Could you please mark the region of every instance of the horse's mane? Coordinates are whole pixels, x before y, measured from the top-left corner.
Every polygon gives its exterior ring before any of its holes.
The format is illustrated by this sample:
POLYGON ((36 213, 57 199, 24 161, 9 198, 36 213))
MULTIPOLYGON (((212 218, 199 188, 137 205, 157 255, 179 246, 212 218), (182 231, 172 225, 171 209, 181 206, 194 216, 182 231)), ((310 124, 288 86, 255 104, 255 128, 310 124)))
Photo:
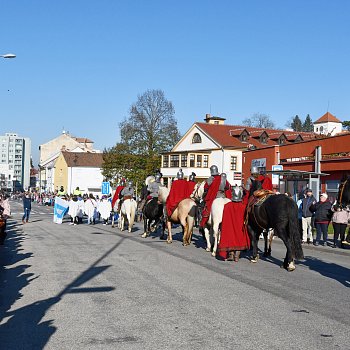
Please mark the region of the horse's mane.
POLYGON ((337 202, 338 204, 346 206, 350 204, 350 176, 343 176, 343 177, 340 184, 337 197, 337 202))

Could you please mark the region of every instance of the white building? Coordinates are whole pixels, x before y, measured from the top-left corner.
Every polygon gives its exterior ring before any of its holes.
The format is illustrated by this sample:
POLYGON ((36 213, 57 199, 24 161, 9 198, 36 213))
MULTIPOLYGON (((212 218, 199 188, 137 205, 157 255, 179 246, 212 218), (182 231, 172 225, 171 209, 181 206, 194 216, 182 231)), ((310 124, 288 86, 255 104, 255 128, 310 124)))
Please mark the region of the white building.
POLYGON ((53 192, 57 187, 54 182, 55 176, 55 163, 61 152, 74 152, 97 153, 101 153, 101 151, 93 149, 94 142, 87 138, 74 137, 64 130, 61 135, 39 146, 40 156, 39 173, 39 177, 40 187, 42 191, 46 191, 53 192))
POLYGON ((224 125, 225 118, 214 117, 207 114, 204 123, 195 122, 177 144, 173 148, 170 152, 166 152, 162 154, 162 164, 161 171, 163 175, 164 183, 169 186, 181 167, 187 178, 193 171, 196 175, 197 181, 206 180, 210 175, 210 166, 214 165, 218 166, 219 172, 223 172, 227 174, 227 178, 230 183, 240 185, 243 177, 251 174, 242 174, 242 152, 251 149, 263 148, 272 145, 294 143, 310 139, 314 137, 314 133, 298 132, 287 130, 269 129, 236 125, 224 125))
POLYGON ((30 185, 31 149, 31 140, 25 137, 21 137, 15 133, 6 133, 5 136, 0 136, 0 163, 2 166, 2 179, 6 182, 7 190, 13 191, 14 190, 27 190, 30 185))
POLYGON ((73 193, 77 186, 84 193, 101 194, 101 187, 103 180, 102 170, 103 158, 103 153, 71 152, 67 152, 65 151, 60 153, 55 162, 55 172, 54 176, 55 190, 57 190, 62 186, 67 193, 73 193))
POLYGON ((314 131, 315 133, 324 135, 329 136, 334 136, 342 132, 342 122, 337 118, 333 115, 328 112, 325 114, 313 123, 314 125, 314 131))

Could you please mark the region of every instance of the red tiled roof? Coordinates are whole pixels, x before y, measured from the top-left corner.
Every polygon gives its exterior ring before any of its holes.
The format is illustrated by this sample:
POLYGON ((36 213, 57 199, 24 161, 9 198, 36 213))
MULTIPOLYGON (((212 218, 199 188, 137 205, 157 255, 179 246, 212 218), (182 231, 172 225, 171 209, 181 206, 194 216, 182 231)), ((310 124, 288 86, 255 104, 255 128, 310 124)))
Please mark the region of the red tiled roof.
POLYGON ((328 112, 314 122, 314 124, 321 123, 332 122, 341 123, 341 121, 333 115, 330 113, 328 112))
POLYGON ((94 167, 101 168, 103 163, 103 154, 101 153, 96 153, 76 152, 62 152, 68 167, 94 167))
POLYGON ((269 129, 253 127, 233 125, 201 123, 194 123, 217 143, 223 147, 232 147, 243 148, 248 147, 249 144, 261 148, 278 144, 279 137, 283 134, 286 136, 287 140, 294 141, 300 134, 303 140, 307 140, 315 138, 315 134, 306 132, 298 132, 287 130, 269 129), (262 144, 258 138, 252 136, 248 137, 247 141, 241 141, 239 137, 243 130, 247 130, 249 134, 262 133, 265 131, 268 135, 267 142, 262 144))

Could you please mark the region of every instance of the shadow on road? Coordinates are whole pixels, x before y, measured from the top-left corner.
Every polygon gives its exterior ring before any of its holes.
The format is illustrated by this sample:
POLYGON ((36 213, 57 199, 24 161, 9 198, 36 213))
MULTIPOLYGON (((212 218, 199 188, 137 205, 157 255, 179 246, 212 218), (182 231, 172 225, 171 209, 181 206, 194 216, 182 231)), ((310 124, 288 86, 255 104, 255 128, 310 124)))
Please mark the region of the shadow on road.
POLYGON ((299 264, 309 267, 309 269, 317 272, 326 277, 336 280, 342 284, 346 287, 350 288, 350 269, 344 267, 340 265, 333 263, 326 262, 322 260, 315 257, 306 256, 304 261, 299 264))
POLYGON ((47 299, 39 300, 31 304, 15 310, 11 310, 12 305, 24 295, 20 291, 38 277, 33 277, 33 273, 24 273, 32 265, 22 265, 11 268, 6 267, 32 256, 32 253, 18 254, 23 237, 23 233, 10 229, 5 246, 1 248, 0 257, 1 266, 0 273, 1 280, 0 289, 0 320, 1 324, 0 343, 2 349, 43 349, 57 328, 53 324, 53 320, 47 320, 42 322, 42 320, 51 307, 61 301, 64 295, 71 293, 86 293, 109 292, 115 289, 109 286, 99 287, 82 287, 82 285, 95 277, 110 267, 110 265, 100 266, 96 266, 117 248, 118 248, 125 238, 121 239, 55 296, 47 299))

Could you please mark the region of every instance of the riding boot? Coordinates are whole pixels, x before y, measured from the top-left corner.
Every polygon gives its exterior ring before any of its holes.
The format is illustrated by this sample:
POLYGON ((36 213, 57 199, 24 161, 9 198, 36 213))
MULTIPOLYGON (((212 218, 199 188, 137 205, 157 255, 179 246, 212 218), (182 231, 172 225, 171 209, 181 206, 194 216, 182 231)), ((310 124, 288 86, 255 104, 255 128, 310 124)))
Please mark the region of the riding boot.
POLYGON ((235 257, 234 251, 230 251, 228 252, 228 256, 226 260, 227 261, 234 261, 235 257))

